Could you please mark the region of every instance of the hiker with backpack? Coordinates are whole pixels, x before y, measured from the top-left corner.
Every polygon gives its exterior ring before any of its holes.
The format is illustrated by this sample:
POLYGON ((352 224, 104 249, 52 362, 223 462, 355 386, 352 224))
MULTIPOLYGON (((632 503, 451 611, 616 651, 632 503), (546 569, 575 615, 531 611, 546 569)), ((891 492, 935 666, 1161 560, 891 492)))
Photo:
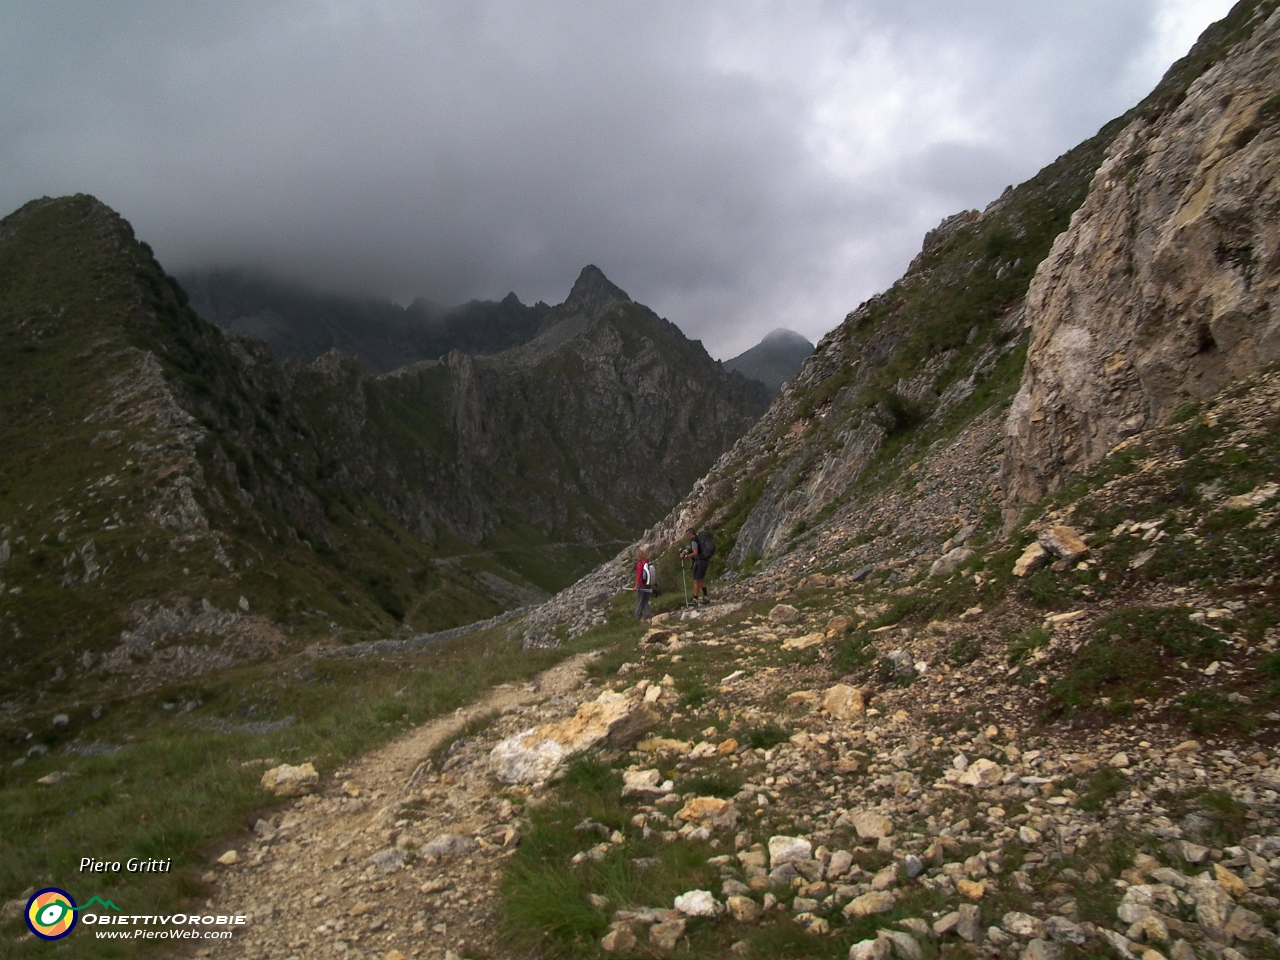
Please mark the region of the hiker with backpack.
POLYGON ((709 562, 715 551, 715 544, 710 532, 705 530, 699 533, 692 529, 687 529, 686 534, 690 542, 688 550, 681 554, 681 559, 692 559, 693 571, 693 603, 697 604, 700 591, 703 605, 710 603, 705 581, 709 562))
POLYGON ((653 615, 650 605, 650 597, 654 592, 656 585, 656 570, 650 561, 646 550, 642 548, 636 552, 635 579, 636 605, 635 616, 636 620, 650 619, 653 615))

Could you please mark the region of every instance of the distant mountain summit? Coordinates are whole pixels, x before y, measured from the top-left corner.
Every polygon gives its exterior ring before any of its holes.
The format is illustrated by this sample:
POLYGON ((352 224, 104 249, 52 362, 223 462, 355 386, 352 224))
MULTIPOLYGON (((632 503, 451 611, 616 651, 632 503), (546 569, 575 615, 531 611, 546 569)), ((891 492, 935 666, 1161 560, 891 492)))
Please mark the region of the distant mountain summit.
POLYGON ((765 384, 773 396, 779 394, 784 383, 796 375, 804 361, 815 350, 815 345, 800 334, 790 330, 780 328, 769 333, 760 343, 737 356, 723 363, 724 368, 765 384))
POLYGON ((581 272, 563 306, 564 310, 596 310, 607 307, 615 303, 632 303, 631 298, 608 279, 600 268, 594 265, 587 265, 581 272))

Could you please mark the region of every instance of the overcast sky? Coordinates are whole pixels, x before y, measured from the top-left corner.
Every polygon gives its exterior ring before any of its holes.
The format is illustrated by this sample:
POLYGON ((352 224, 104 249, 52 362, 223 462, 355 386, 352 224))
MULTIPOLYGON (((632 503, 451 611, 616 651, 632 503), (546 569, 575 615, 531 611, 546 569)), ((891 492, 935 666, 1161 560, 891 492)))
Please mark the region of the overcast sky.
POLYGON ((951 212, 985 205, 1138 101, 1209 23, 1228 12, 1229 0, 855 0, 846 3, 658 2, 410 2, 406 0, 180 3, 0 1, 0 205, 6 213, 35 196, 90 192, 123 213, 170 271, 213 265, 253 265, 318 286, 448 303, 515 292, 525 301, 562 302, 582 265, 595 262, 616 283, 726 359, 780 326, 816 340, 862 300, 893 283, 919 248, 923 233, 951 212))

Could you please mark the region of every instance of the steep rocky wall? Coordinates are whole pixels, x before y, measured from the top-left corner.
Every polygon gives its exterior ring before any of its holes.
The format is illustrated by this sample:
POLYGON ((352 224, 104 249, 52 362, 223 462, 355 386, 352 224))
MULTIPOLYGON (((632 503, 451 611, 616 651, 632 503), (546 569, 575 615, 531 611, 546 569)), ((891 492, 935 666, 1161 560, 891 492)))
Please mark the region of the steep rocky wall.
POLYGON ((1275 178, 1280 159, 1280 13, 1271 13, 1241 44, 1192 84, 1180 105, 1153 120, 1138 117, 1119 136, 1093 179, 1088 197, 1040 267, 1029 290, 1027 317, 1033 336, 1022 383, 1009 415, 1002 479, 1013 506, 1060 488, 1070 474, 1103 457, 1119 442, 1167 421, 1182 404, 1210 395, 1232 379, 1252 374, 1280 356, 1277 298, 1280 291, 1280 189, 1275 178))

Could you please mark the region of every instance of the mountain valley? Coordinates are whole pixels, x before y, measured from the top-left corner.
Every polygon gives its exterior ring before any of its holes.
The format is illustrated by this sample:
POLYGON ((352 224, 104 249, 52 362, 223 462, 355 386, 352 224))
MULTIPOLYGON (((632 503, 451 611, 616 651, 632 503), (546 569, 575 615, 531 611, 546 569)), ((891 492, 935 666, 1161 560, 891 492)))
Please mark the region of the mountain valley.
MULTIPOLYGON (((67 880, 81 854, 175 856, 175 875, 122 880, 112 893, 135 914, 194 904, 250 923, 199 956, 287 958, 748 957, 1228 960, 1280 957, 1280 381, 1274 333, 1280 290, 1276 179, 1280 158, 1280 13, 1274 0, 1242 0, 1133 109, 986 207, 944 219, 899 281, 851 311, 775 389, 730 370, 588 266, 560 306, 507 303, 509 339, 403 362, 376 376, 337 351, 303 364, 200 320, 123 220, 89 197, 36 201, 0 222, 5 454, 0 470, 5 833, 0 860, 5 945, 18 957, 40 953, 15 913, 38 885, 67 880), (714 533, 709 605, 687 605, 686 529, 714 533), (663 589, 652 622, 633 621, 632 560, 639 547, 654 555, 663 589)), ((72 956, 119 956, 78 934, 72 956)))

